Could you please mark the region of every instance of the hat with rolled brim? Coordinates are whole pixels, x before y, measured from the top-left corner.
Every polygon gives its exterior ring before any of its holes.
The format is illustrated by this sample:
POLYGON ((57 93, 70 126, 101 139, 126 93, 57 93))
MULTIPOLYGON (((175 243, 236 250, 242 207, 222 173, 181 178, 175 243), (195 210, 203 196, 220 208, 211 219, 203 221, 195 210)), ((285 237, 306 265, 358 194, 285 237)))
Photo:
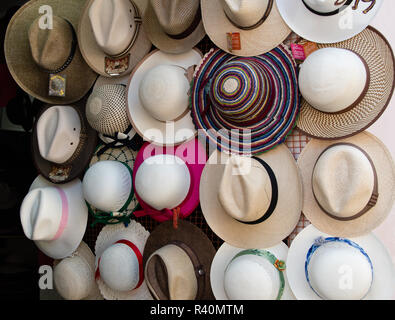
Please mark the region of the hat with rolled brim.
MULTIPOLYGON (((246 223, 238 220, 230 215, 224 208, 219 199, 219 193, 222 177, 229 157, 226 153, 222 153, 217 150, 211 155, 203 171, 200 186, 200 202, 203 214, 208 224, 215 234, 230 245, 240 248, 246 249, 271 247, 284 239, 290 234, 297 224, 301 213, 302 201, 302 187, 299 172, 294 159, 291 153, 285 145, 281 144, 277 148, 256 157, 265 162, 271 169, 277 182, 277 203, 270 216, 263 221, 259 220, 252 223, 246 223)), ((228 198, 235 196, 229 193, 228 198)))
POLYGON ((348 137, 356 134, 365 130, 373 124, 383 113, 386 109, 391 99, 393 93, 395 72, 394 65, 394 56, 390 45, 383 35, 373 28, 369 26, 365 30, 349 40, 333 44, 318 44, 318 48, 325 48, 330 47, 346 49, 358 54, 366 64, 370 78, 368 86, 360 101, 350 108, 345 109, 341 112, 333 113, 328 113, 317 110, 304 99, 302 99, 300 113, 299 117, 296 123, 298 129, 305 134, 318 139, 338 139, 348 137))
POLYGON ((53 15, 64 19, 70 23, 76 32, 81 11, 86 1, 72 0, 66 2, 61 0, 34 0, 28 2, 18 10, 11 20, 8 26, 5 38, 5 55, 7 64, 11 74, 19 86, 30 95, 44 102, 52 104, 66 104, 75 102, 81 99, 91 88, 98 75, 85 63, 77 44, 72 61, 60 74, 66 76, 66 93, 65 97, 61 97, 49 96, 49 73, 40 68, 33 59, 29 43, 29 29, 34 20, 40 17, 39 9, 43 6, 51 6, 53 15))
MULTIPOLYGON (((164 222, 157 226, 150 235, 145 246, 143 257, 143 264, 145 269, 147 261, 154 252, 163 247, 173 242, 182 243, 189 247, 193 252, 197 258, 200 264, 200 268, 204 270, 204 280, 201 284, 203 287, 200 296, 196 299, 203 300, 215 300, 211 289, 210 280, 210 270, 212 261, 216 252, 211 242, 205 234, 195 225, 189 222, 182 220, 179 224, 178 228, 175 230, 171 221, 164 222)), ((167 279, 158 279, 158 282, 164 292, 167 292, 167 279)))
POLYGON ((294 32, 305 39, 319 43, 333 43, 343 41, 351 38, 365 29, 373 19, 384 1, 383 0, 373 1, 355 1, 349 0, 339 1, 315 1, 317 7, 314 9, 314 1, 300 0, 301 1, 287 0, 276 0, 279 11, 283 19, 294 32), (325 2, 329 5, 325 11, 321 6, 325 6, 325 2))
MULTIPOLYGON (((369 232, 378 226, 383 222, 390 212, 395 198, 395 166, 391 154, 383 143, 375 136, 367 132, 363 132, 355 136, 334 142, 315 139, 311 140, 303 150, 298 159, 297 163, 301 174, 303 187, 303 207, 302 212, 313 225, 321 231, 335 236, 344 237, 353 237, 362 235, 369 232), (375 170, 377 177, 377 202, 368 210, 358 215, 347 220, 342 219, 338 219, 327 213, 316 199, 314 193, 312 184, 314 168, 320 155, 331 145, 350 144, 359 148, 367 154, 371 161, 375 170)), ((346 158, 337 160, 350 165, 357 162, 349 161, 346 158)), ((348 168, 346 172, 351 172, 352 168, 348 168)), ((327 183, 331 186, 331 181, 327 183)))

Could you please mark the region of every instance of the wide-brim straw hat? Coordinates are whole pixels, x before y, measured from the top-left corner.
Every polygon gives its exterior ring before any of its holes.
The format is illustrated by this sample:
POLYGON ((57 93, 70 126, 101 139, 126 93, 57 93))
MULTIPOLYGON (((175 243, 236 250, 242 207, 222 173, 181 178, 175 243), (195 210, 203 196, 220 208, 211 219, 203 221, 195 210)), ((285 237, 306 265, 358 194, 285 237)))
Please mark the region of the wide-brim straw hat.
POLYGON ((307 135, 320 139, 339 139, 354 135, 365 130, 373 124, 383 113, 386 109, 391 99, 394 89, 394 78, 395 74, 394 63, 394 56, 390 45, 383 35, 370 26, 354 37, 348 40, 337 43, 327 44, 318 44, 318 48, 325 48, 330 47, 347 49, 357 54, 365 61, 369 71, 370 77, 370 81, 366 92, 362 100, 350 109, 345 109, 344 112, 336 113, 325 113, 318 110, 312 106, 304 99, 302 99, 300 113, 299 117, 296 123, 298 129, 307 135))
MULTIPOLYGON (((143 264, 145 269, 148 258, 157 250, 175 241, 184 243, 195 253, 204 271, 204 287, 198 300, 215 300, 211 289, 210 280, 210 270, 212 261, 216 251, 208 237, 197 227, 193 224, 184 220, 180 220, 177 230, 176 228, 175 230, 171 221, 163 222, 153 230, 148 239, 144 250, 143 259, 143 264)), ((159 283, 164 286, 168 279, 158 279, 159 283)))
POLYGON ((9 23, 5 39, 5 55, 8 67, 14 79, 22 89, 32 96, 44 102, 52 104, 67 104, 75 102, 81 99, 91 88, 98 75, 87 65, 82 56, 80 50, 77 46, 72 62, 60 74, 66 76, 66 97, 61 97, 49 96, 49 74, 40 68, 33 59, 29 43, 29 29, 34 20, 40 16, 39 7, 47 5, 51 6, 53 15, 64 19, 70 22, 76 32, 80 15, 86 0, 70 0, 66 1, 58 0, 33 0, 28 2, 18 10, 9 23))
POLYGON ((246 249, 271 247, 284 239, 290 234, 297 224, 301 213, 302 203, 302 187, 300 179, 300 175, 294 159, 291 153, 285 145, 281 144, 276 148, 257 157, 265 161, 270 167, 276 177, 278 188, 278 199, 276 207, 268 219, 262 222, 254 224, 247 224, 237 220, 227 213, 219 201, 218 192, 226 163, 229 157, 226 153, 222 153, 217 150, 211 155, 203 171, 200 186, 200 197, 202 212, 208 224, 215 234, 223 240, 233 246, 246 249))
POLYGON ((303 187, 303 213, 312 224, 321 231, 335 236, 344 237, 354 237, 366 234, 381 224, 391 211, 395 198, 395 166, 391 155, 386 146, 375 136, 367 132, 363 132, 352 137, 335 141, 337 142, 313 139, 306 145, 299 157, 297 163, 301 174, 303 187), (365 213, 360 216, 348 221, 340 220, 336 219, 325 213, 315 198, 312 186, 312 177, 314 168, 317 160, 324 150, 332 145, 341 143, 348 143, 356 146, 363 150, 370 158, 374 166, 377 176, 377 184, 378 196, 377 203, 365 213))
POLYGON ((244 30, 239 27, 235 26, 227 16, 222 5, 223 0, 201 0, 202 16, 205 29, 207 34, 217 47, 225 51, 234 55, 243 56, 256 56, 267 52, 276 47, 286 39, 292 31, 282 18, 278 10, 277 5, 275 0, 268 2, 271 9, 269 14, 264 22, 255 28, 248 30, 244 30), (240 34, 241 50, 229 50, 227 37, 226 34, 230 32, 240 34))

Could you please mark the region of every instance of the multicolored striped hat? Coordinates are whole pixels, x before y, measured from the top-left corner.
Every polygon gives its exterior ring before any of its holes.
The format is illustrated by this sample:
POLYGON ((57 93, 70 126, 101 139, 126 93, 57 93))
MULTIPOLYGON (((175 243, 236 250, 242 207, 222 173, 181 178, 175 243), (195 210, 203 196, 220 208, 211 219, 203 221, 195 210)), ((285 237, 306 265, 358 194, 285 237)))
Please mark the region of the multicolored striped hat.
POLYGON ((254 57, 242 57, 234 56, 218 49, 212 49, 203 59, 200 65, 196 68, 192 89, 191 100, 192 117, 197 128, 203 130, 210 141, 217 145, 218 149, 222 151, 241 154, 258 154, 268 150, 283 142, 294 126, 299 110, 299 101, 296 64, 288 50, 281 44, 280 46, 267 53, 254 57))

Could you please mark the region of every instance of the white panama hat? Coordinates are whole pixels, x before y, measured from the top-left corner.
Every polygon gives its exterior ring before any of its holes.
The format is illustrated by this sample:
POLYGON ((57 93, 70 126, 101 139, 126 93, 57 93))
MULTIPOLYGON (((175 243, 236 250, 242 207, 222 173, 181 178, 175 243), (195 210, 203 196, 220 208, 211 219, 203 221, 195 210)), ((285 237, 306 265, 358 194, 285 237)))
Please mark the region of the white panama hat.
POLYGON ((288 251, 288 247, 282 242, 269 248, 261 249, 245 249, 234 247, 225 242, 218 250, 212 262, 210 274, 211 284, 214 295, 217 300, 294 300, 295 298, 288 284, 286 262, 288 251))
POLYGON ((319 43, 334 43, 349 39, 361 32, 368 26, 379 10, 384 0, 367 1, 339 0, 276 0, 279 11, 283 19, 294 32, 305 39, 319 43))
POLYGON ((290 286, 297 299, 306 300, 377 300, 392 299, 395 285, 395 269, 391 258, 385 246, 371 233, 353 238, 338 238, 319 231, 313 225, 309 225, 296 236, 290 247, 287 260, 287 273, 290 286))
POLYGON ((80 180, 76 179, 68 183, 56 185, 45 180, 42 176, 38 176, 33 182, 29 190, 22 203, 20 210, 20 217, 23 229, 27 238, 34 241, 38 248, 46 255, 54 259, 61 259, 66 257, 73 253, 79 245, 84 235, 86 228, 88 216, 88 210, 82 195, 82 185, 80 180))

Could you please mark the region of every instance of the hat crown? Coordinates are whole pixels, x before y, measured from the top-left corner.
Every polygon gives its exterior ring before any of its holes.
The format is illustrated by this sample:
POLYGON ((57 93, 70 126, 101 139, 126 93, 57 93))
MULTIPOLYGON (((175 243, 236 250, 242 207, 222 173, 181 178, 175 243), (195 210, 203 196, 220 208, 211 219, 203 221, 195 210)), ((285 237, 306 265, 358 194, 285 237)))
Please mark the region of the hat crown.
POLYGON ((364 92, 368 79, 368 74, 363 60, 356 54, 349 50, 337 48, 324 48, 311 53, 301 66, 299 77, 299 88, 304 99, 315 108, 320 111, 330 113, 343 111, 354 104, 361 96, 364 92))
POLYGON ((228 18, 236 24, 242 27, 249 27, 257 23, 264 15, 267 9, 269 4, 269 0, 222 0, 223 8, 228 18))
POLYGON ((359 300, 364 298, 368 293, 372 283, 373 275, 373 267, 367 255, 359 249, 342 241, 329 241, 318 247, 311 256, 306 270, 308 274, 311 287, 321 298, 331 300, 359 300))
POLYGON ((63 66, 68 59, 71 52, 74 38, 72 27, 66 20, 57 16, 53 16, 53 29, 44 29, 40 28, 40 17, 34 20, 29 29, 29 42, 33 60, 34 60, 37 65, 46 70, 55 70, 63 66))
POLYGON ((111 56, 115 56, 125 51, 131 42, 136 29, 136 24, 135 19, 137 15, 133 6, 129 0, 94 0, 89 10, 89 17, 92 28, 93 34, 98 45, 104 52, 111 56))
POLYGON ((127 291, 135 289, 139 281, 139 269, 140 267, 138 259, 134 251, 128 246, 122 243, 116 243, 107 248, 100 257, 99 267, 101 279, 105 282, 107 286, 116 291, 127 291))
POLYGON ((350 145, 336 145, 324 151, 317 161, 313 172, 312 183, 314 194, 319 204, 324 210, 337 217, 344 218, 351 217, 357 214, 366 207, 370 200, 374 189, 375 179, 375 173, 370 161, 364 153, 359 149, 350 145))
POLYGON ((126 165, 118 161, 108 160, 97 162, 90 167, 85 174, 82 185, 84 197, 87 201, 89 203, 100 210, 116 212, 124 206, 130 196, 132 189, 132 177, 126 165))
POLYGON ((87 119, 92 128, 103 134, 114 135, 118 132, 125 132, 130 125, 130 124, 127 114, 127 103, 126 90, 125 86, 117 84, 107 84, 95 88, 87 101, 86 112, 87 119))
POLYGON ((146 73, 139 87, 139 96, 143 106, 153 117, 160 121, 173 121, 183 114, 188 107, 189 97, 188 98, 189 83, 185 75, 186 71, 184 68, 174 65, 159 65, 146 73))
POLYGON ((37 131, 37 139, 40 155, 48 161, 61 164, 66 162, 73 156, 77 149, 80 141, 81 125, 81 120, 77 111, 72 106, 54 106, 47 109, 40 117, 37 122, 36 133, 37 131))
POLYGON ((179 35, 185 31, 191 26, 194 21, 197 14, 200 9, 200 1, 196 0, 151 0, 150 2, 153 9, 157 17, 159 23, 162 28, 167 34, 172 35, 179 35))
POLYGON ((246 222, 251 222, 260 219, 267 211, 270 205, 272 197, 272 187, 270 177, 262 164, 252 158, 233 155, 229 160, 225 167, 220 184, 218 195, 219 201, 226 212, 235 219, 246 222))
POLYGON ((327 13, 332 12, 339 9, 340 8, 344 5, 346 1, 326 0, 304 0, 307 5, 308 6, 312 9, 318 12, 323 13, 327 13))

